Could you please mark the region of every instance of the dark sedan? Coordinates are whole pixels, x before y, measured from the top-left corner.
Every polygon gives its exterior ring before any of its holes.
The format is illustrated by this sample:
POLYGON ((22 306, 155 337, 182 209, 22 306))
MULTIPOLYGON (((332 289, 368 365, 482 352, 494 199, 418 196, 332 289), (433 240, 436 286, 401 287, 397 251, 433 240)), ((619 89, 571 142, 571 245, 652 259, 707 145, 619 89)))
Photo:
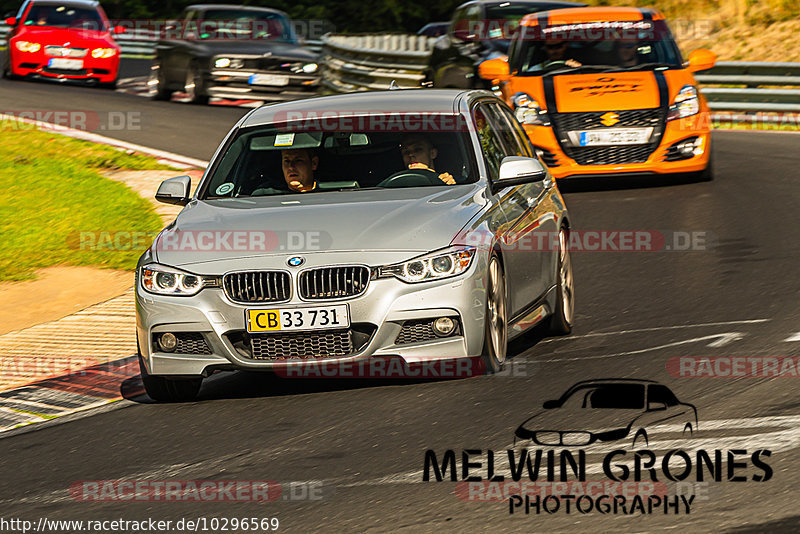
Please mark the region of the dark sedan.
POLYGON ((504 1, 490 0, 474 0, 463 4, 455 10, 447 32, 436 41, 430 58, 426 76, 427 85, 440 88, 491 88, 477 74, 478 65, 485 60, 507 55, 511 35, 516 29, 521 18, 527 14, 554 9, 586 6, 586 4, 565 1, 539 0, 504 1))
POLYGON ((181 19, 169 25, 158 42, 149 82, 151 95, 156 99, 169 100, 174 92, 183 92, 192 103, 207 103, 210 97, 234 99, 281 101, 313 96, 318 86, 318 71, 317 54, 301 45, 286 14, 272 9, 226 5, 194 5, 186 8, 181 19))

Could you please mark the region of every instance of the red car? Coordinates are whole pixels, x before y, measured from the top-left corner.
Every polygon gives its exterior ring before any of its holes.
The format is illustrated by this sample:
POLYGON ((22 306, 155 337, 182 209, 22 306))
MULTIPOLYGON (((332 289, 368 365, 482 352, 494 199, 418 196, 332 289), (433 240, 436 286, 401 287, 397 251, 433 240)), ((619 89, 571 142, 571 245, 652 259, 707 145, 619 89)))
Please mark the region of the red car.
POLYGON ((109 88, 116 87, 120 57, 120 48, 111 34, 123 32, 121 27, 112 28, 103 10, 96 0, 25 0, 17 16, 5 20, 12 28, 7 38, 8 45, 3 72, 6 77, 21 77, 44 78, 62 81, 83 81, 109 88))

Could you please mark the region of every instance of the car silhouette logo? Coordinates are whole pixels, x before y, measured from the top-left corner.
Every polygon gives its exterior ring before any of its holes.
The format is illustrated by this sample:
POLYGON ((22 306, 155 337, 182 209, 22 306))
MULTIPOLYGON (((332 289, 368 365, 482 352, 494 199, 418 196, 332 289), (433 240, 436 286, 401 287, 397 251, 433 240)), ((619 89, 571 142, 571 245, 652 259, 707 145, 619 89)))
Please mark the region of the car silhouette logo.
POLYGON ((694 405, 679 401, 669 388, 657 382, 646 380, 611 378, 579 382, 567 390, 559 399, 546 401, 542 406, 543 410, 524 421, 515 431, 515 440, 529 441, 541 446, 586 446, 599 442, 630 441, 634 447, 648 446, 650 437, 663 431, 663 425, 674 426, 683 438, 690 438, 698 429, 697 409, 694 405))
POLYGON ((288 265, 293 267, 297 267, 301 265, 305 262, 304 258, 300 256, 294 256, 296 257, 292 257, 287 260, 288 265))
POLYGON ((607 112, 600 117, 602 124, 609 127, 613 126, 619 122, 619 114, 612 112, 607 112))

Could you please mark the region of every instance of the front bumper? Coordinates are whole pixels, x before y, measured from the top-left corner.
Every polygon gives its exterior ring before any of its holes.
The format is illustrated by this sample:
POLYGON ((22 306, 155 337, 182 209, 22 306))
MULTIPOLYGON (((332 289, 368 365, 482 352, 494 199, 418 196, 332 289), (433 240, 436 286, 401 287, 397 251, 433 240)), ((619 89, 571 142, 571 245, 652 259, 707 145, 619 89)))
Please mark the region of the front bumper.
MULTIPOLYGON (((410 285, 395 278, 372 279, 364 293, 355 298, 312 302, 299 300, 295 291, 291 300, 282 304, 248 305, 235 303, 228 298, 222 289, 208 288, 191 297, 160 296, 148 293, 137 283, 136 293, 137 335, 142 358, 151 375, 204 375, 216 369, 275 370, 299 361, 354 362, 379 357, 399 357, 410 363, 478 356, 482 352, 484 331, 486 258, 478 253, 468 271, 460 276, 440 281, 410 285), (249 357, 236 345, 245 332, 245 310, 255 308, 268 309, 326 305, 324 304, 348 304, 351 326, 373 331, 367 341, 354 352, 345 356, 296 360, 260 360, 249 357), (397 338, 405 322, 444 316, 458 318, 460 328, 452 336, 423 341, 397 343, 397 338), (208 346, 207 354, 181 354, 165 352, 154 341, 154 333, 200 333, 208 346)), ((293 285, 297 283, 297 272, 292 272, 293 285)), ((336 265, 328 258, 327 265, 336 265)))
POLYGON ((637 163, 599 164, 581 164, 567 155, 550 127, 525 125, 525 129, 535 147, 543 154, 542 158, 553 176, 557 179, 572 177, 627 174, 632 175, 656 175, 701 172, 709 165, 711 136, 708 119, 703 119, 707 114, 702 113, 697 116, 673 121, 667 124, 662 137, 645 161, 637 163), (671 160, 671 148, 685 140, 695 138, 701 139, 702 152, 684 159, 671 160))
POLYGON ((86 57, 82 58, 84 64, 82 69, 54 69, 49 67, 48 63, 51 57, 41 53, 11 54, 11 69, 14 76, 47 79, 59 81, 88 81, 98 83, 112 83, 117 79, 119 63, 119 54, 111 58, 101 59, 86 57))
POLYGON ((207 84, 207 94, 211 97, 230 99, 273 101, 287 101, 316 96, 320 78, 316 75, 228 68, 226 69, 213 69, 209 72, 207 84), (267 78, 272 78, 273 83, 251 83, 256 77, 267 78))

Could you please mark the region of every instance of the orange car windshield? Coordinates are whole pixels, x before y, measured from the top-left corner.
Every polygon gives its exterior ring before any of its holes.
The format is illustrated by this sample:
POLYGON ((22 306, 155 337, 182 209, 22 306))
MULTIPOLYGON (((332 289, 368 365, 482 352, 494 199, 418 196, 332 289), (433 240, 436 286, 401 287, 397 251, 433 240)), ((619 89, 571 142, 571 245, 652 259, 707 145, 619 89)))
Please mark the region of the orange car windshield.
POLYGON ((510 64, 521 75, 540 75, 555 72, 568 72, 575 69, 595 71, 636 70, 652 68, 679 68, 682 63, 681 55, 664 21, 632 21, 628 22, 604 22, 557 25, 549 26, 543 30, 537 26, 527 27, 519 34, 510 51, 510 64))

